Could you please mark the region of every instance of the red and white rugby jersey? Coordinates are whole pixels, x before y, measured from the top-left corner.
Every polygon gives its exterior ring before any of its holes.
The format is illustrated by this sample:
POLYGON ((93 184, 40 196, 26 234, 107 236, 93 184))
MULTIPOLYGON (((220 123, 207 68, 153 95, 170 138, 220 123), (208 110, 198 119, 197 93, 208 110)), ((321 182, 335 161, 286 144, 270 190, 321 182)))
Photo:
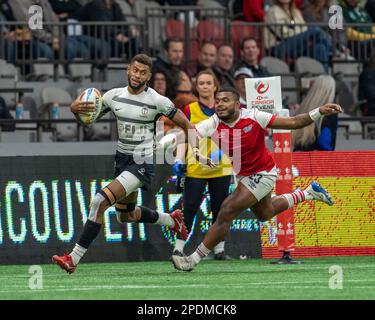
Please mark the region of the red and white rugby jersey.
POLYGON ((232 159, 234 172, 238 175, 249 176, 264 170, 268 171, 272 169, 275 165, 274 161, 265 143, 266 128, 270 126, 274 121, 276 116, 269 113, 263 112, 255 108, 250 109, 240 109, 240 115, 236 122, 228 124, 220 120, 216 114, 209 118, 195 125, 196 130, 200 136, 205 137, 210 136, 220 148, 224 152, 232 159))

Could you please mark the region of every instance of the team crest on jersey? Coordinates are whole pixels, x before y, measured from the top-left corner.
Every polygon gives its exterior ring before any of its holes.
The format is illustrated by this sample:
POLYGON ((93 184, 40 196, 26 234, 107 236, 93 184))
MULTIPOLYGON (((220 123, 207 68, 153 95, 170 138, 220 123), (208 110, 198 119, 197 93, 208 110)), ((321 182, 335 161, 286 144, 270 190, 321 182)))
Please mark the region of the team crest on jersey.
POLYGON ((148 111, 149 111, 147 107, 143 107, 141 111, 141 116, 143 117, 147 117, 148 113, 148 111))
POLYGON ((252 125, 249 125, 243 128, 244 133, 247 133, 251 131, 252 127, 252 125))

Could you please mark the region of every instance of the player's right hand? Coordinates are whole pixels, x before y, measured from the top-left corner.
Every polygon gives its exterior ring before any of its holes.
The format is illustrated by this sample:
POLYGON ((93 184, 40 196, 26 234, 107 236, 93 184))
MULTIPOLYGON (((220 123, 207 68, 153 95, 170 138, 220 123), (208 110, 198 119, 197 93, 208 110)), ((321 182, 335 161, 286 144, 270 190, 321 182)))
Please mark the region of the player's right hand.
POLYGON ((181 177, 185 175, 186 173, 186 165, 180 160, 176 160, 173 166, 172 167, 172 171, 174 175, 181 177))
POLYGON ((70 108, 71 112, 75 113, 86 114, 84 113, 94 112, 95 110, 95 106, 93 102, 83 101, 81 101, 82 95, 83 97, 84 92, 83 91, 71 105, 70 108))

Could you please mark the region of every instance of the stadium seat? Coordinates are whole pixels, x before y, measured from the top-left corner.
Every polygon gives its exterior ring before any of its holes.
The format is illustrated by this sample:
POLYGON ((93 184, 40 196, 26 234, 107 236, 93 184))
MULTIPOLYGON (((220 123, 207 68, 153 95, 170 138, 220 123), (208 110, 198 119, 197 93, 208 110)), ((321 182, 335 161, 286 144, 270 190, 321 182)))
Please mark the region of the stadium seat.
MULTIPOLYGON (((59 103, 60 108, 60 119, 75 119, 69 107, 73 99, 67 91, 63 89, 55 87, 47 87, 42 89, 41 93, 41 97, 42 105, 40 109, 41 117, 51 119, 51 108, 53 103, 55 102, 59 103)), ((55 134, 54 141, 77 141, 78 132, 77 125, 73 123, 59 123, 52 126, 55 130, 55 134)))
POLYGON ((282 60, 274 57, 266 56, 268 57, 263 57, 260 64, 265 67, 266 67, 269 72, 274 75, 289 74, 290 74, 290 69, 288 65, 282 60))
POLYGON ((87 79, 87 78, 91 78, 91 69, 92 65, 91 64, 79 63, 70 63, 68 67, 69 76, 73 81, 87 79))
POLYGON ((202 43, 207 41, 212 42, 217 46, 218 46, 225 42, 225 30, 223 29, 225 28, 213 21, 207 20, 203 20, 198 23, 197 28, 197 34, 199 42, 202 43))
POLYGON ((185 27, 183 22, 179 20, 171 19, 166 20, 165 31, 166 38, 176 38, 174 37, 180 38, 184 38, 185 36, 185 27))
POLYGON ((300 90, 298 83, 298 80, 294 74, 290 70, 289 65, 282 60, 277 58, 268 56, 261 59, 261 65, 266 67, 269 72, 273 75, 277 76, 277 75, 281 76, 281 84, 283 92, 282 93, 284 99, 284 103, 289 105, 290 104, 296 104, 299 102, 300 90))
MULTIPOLYGON (((33 80, 40 81, 46 80, 46 79, 55 77, 54 76, 54 65, 49 63, 38 63, 38 61, 44 60, 46 59, 38 59, 33 65, 33 72, 30 76, 33 80)), ((65 73, 62 66, 58 64, 58 73, 59 77, 64 77, 65 73)))
POLYGON ((359 63, 354 61, 352 62, 333 62, 333 74, 336 79, 340 78, 340 79, 345 81, 348 82, 354 83, 358 82, 358 80, 362 67, 363 66, 359 63))
POLYGON ((290 75, 285 75, 281 76, 281 80, 282 94, 284 104, 288 105, 292 104, 296 104, 300 102, 300 89, 298 83, 298 79, 296 79, 292 74, 290 75))
POLYGON ((301 77, 310 76, 308 77, 315 76, 325 74, 326 74, 325 70, 322 64, 318 61, 309 57, 299 57, 295 62, 295 69, 298 75, 301 77))
MULTIPOLYGON (((101 123, 95 123, 91 125, 83 127, 84 133, 84 140, 95 141, 97 141, 110 140, 111 136, 111 123, 109 122, 105 122, 101 123)), ((101 118, 103 119, 110 119, 111 117, 111 113, 108 113, 101 118)))
POLYGON ((18 72, 16 68, 13 64, 6 63, 6 61, 2 60, 3 62, 0 61, 0 77, 3 78, 12 78, 14 79, 18 72))
POLYGON ((230 26, 231 30, 231 37, 234 51, 236 59, 240 58, 240 47, 241 41, 245 38, 254 38, 258 41, 258 46, 261 47, 262 39, 262 35, 260 30, 261 29, 254 26, 245 25, 243 21, 232 21, 230 26))
MULTIPOLYGON (((17 96, 17 94, 12 92, 4 92, 0 94, 2 95, 1 96, 5 101, 8 107, 10 108, 14 107, 16 102, 17 96)), ((14 89, 16 85, 14 78, 0 78, 0 88, 4 89, 7 88, 14 89)))

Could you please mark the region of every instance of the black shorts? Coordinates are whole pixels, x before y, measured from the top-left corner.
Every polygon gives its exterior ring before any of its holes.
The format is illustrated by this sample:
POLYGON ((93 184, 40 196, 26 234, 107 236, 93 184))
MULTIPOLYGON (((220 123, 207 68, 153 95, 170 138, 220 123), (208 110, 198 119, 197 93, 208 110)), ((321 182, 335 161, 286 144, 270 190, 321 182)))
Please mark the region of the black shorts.
POLYGON ((139 179, 143 184, 142 189, 149 190, 151 187, 152 180, 155 175, 155 163, 150 164, 146 163, 142 164, 137 164, 134 160, 133 156, 116 151, 114 167, 114 172, 115 178, 119 176, 123 171, 127 171, 131 173, 139 179))

